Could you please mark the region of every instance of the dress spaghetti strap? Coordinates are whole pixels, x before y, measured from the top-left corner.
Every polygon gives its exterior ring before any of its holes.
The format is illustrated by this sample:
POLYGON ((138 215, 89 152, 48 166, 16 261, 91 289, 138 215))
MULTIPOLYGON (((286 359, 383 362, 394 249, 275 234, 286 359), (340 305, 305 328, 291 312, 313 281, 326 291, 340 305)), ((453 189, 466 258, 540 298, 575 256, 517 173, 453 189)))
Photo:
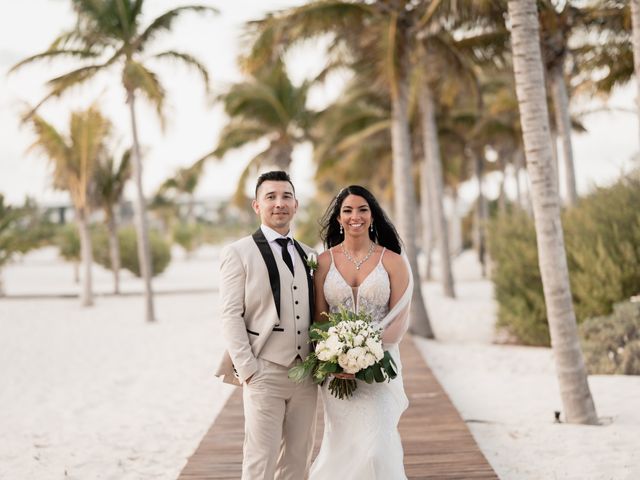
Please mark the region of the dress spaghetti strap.
POLYGON ((381 253, 378 264, 381 264, 382 263, 382 259, 384 254, 386 250, 386 247, 383 247, 382 253, 381 253))

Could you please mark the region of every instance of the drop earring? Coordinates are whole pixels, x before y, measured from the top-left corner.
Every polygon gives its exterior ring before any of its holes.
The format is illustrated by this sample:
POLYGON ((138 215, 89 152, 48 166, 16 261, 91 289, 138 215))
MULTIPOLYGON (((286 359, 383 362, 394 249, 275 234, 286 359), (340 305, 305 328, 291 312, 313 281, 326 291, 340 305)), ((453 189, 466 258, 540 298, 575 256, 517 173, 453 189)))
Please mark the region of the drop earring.
POLYGON ((339 228, 340 235, 343 235, 343 227, 341 223, 340 226, 340 230, 339 228))
POLYGON ((373 222, 371 222, 370 229, 371 233, 375 232, 374 231, 373 222))

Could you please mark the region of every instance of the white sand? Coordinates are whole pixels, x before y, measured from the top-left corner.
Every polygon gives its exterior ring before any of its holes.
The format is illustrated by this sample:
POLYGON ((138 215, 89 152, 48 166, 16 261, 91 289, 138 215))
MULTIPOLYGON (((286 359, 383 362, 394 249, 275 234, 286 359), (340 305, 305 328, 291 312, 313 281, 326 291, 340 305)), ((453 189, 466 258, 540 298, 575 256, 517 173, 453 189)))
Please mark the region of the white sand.
MULTIPOLYGON (((233 389, 212 376, 223 346, 217 330, 217 249, 207 248, 188 261, 177 254, 169 269, 154 282, 159 293, 191 288, 205 293, 158 295, 156 304, 159 320, 155 325, 143 323, 142 296, 98 297, 94 308, 81 309, 76 299, 0 299, 0 479, 20 480, 59 479, 175 479, 233 389)), ((489 281, 481 280, 472 254, 466 253, 456 261, 458 300, 442 299, 438 283, 425 284, 429 311, 439 342, 418 340, 426 359, 470 427, 482 450, 502 479, 640 479, 640 377, 597 376, 589 378, 598 411, 606 426, 592 427, 553 424, 553 410, 561 410, 551 353, 549 349, 491 345, 495 312, 489 281)), ((3 272, 8 294, 67 294, 77 292, 71 266, 56 259, 54 250, 46 249, 31 254, 3 272)), ((95 270, 96 291, 108 293, 111 289, 111 275, 99 267, 95 270)), ((125 274, 122 290, 139 292, 142 288, 139 280, 125 274)))
MULTIPOLYGON (((142 296, 97 298, 95 307, 83 310, 76 299, 0 300, 0 479, 15 480, 55 479, 175 479, 228 397, 233 387, 221 384, 213 375, 223 344, 216 327, 217 296, 214 292, 188 295, 158 295, 156 306, 159 321, 154 325, 143 322, 142 296)), ((71 267, 54 260, 48 252, 35 252, 33 258, 5 270, 7 292, 65 292, 74 290, 71 267)), ((216 259, 200 256, 188 262, 177 260, 157 283, 157 290, 176 288, 184 284, 188 287, 208 287, 217 274, 216 259), (199 277, 195 280, 181 273, 189 270, 199 277)), ((109 290, 110 286, 97 271, 97 287, 109 290)), ((128 278, 129 289, 142 289, 138 279, 128 278)))
POLYGON ((492 300, 492 284, 481 278, 473 253, 465 252, 456 262, 457 300, 443 298, 441 286, 432 282, 425 286, 427 305, 438 341, 416 340, 424 357, 470 428, 481 449, 501 479, 585 479, 640 480, 640 376, 589 376, 589 382, 602 426, 584 426, 554 423, 554 411, 562 409, 551 349, 491 344, 496 307, 492 300))

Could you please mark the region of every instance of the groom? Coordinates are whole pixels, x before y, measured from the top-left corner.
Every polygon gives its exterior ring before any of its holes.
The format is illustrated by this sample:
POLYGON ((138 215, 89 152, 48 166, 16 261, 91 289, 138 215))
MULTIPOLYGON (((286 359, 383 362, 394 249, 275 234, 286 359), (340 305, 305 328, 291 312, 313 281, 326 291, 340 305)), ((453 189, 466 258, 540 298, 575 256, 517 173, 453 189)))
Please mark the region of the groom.
POLYGON ((226 382, 243 386, 245 428, 242 480, 301 480, 306 478, 311 458, 315 428, 317 388, 310 378, 299 384, 288 379, 288 370, 301 362, 309 352, 308 333, 313 307, 313 282, 306 258, 311 249, 294 240, 289 229, 298 206, 293 184, 285 171, 272 171, 263 174, 258 178, 252 207, 261 220, 261 226, 256 232, 229 245, 221 253, 221 277, 222 327, 227 349, 217 373, 226 382))

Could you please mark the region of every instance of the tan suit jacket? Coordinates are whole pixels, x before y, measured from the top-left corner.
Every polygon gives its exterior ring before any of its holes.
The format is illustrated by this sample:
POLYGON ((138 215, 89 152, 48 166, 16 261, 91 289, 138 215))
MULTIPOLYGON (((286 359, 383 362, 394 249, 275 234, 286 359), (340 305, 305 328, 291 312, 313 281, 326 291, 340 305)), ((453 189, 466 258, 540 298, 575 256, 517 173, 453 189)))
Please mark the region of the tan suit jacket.
MULTIPOLYGON (((275 263, 270 269, 267 264, 273 252, 259 229, 254 235, 245 237, 225 247, 221 253, 220 277, 220 294, 222 307, 221 323, 227 347, 216 373, 224 382, 240 385, 255 373, 258 368, 256 358, 280 321, 277 301, 279 281, 274 275, 275 263), (262 237, 264 244, 257 243, 257 237, 262 237), (253 331, 259 335, 247 333, 253 331)), ((296 249, 299 255, 307 255, 314 251, 309 247, 296 241, 296 249)), ((312 292, 312 279, 305 261, 305 269, 308 277, 309 291, 312 292)), ((313 293, 309 297, 310 315, 313 311, 313 293)))

